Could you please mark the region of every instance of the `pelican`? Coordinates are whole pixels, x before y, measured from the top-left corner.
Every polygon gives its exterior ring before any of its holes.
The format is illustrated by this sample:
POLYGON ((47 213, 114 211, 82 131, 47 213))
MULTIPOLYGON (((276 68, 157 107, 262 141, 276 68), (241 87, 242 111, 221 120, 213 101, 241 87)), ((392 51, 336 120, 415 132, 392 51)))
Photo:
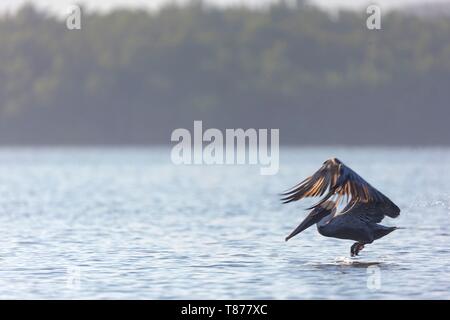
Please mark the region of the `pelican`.
POLYGON ((324 162, 321 168, 312 175, 282 194, 283 204, 309 197, 320 197, 326 194, 320 201, 307 210, 312 210, 300 224, 285 240, 287 241, 316 223, 319 234, 323 236, 356 241, 350 248, 350 253, 352 257, 359 254, 365 245, 383 237, 397 229, 397 227, 389 227, 378 224, 387 216, 393 218, 399 217, 400 211, 399 207, 383 194, 373 187, 355 172, 335 157, 324 162), (338 213, 338 207, 345 197, 347 205, 338 213))

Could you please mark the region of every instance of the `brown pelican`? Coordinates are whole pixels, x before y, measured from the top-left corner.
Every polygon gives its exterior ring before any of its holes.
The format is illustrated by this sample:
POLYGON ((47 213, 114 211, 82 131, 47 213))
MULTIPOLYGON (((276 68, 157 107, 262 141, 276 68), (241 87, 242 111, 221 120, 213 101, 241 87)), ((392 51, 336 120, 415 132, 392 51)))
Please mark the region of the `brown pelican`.
POLYGON ((355 172, 335 157, 324 162, 322 166, 318 171, 283 194, 282 203, 287 203, 307 197, 313 197, 325 195, 318 203, 308 209, 313 209, 300 225, 287 237, 286 241, 316 223, 318 231, 323 236, 357 241, 351 247, 351 257, 357 255, 365 246, 397 229, 397 227, 388 227, 379 224, 386 215, 392 218, 399 216, 400 210, 392 201, 368 183, 355 172), (338 207, 345 197, 347 204, 342 211, 338 212, 338 207))

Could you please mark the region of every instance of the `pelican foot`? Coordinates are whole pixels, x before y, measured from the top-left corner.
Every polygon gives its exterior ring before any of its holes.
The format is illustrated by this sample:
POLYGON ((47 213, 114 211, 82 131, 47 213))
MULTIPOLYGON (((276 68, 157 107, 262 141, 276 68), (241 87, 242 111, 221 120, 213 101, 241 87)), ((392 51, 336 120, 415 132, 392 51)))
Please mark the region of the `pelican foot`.
POLYGON ((364 244, 363 243, 355 242, 351 247, 351 252, 350 250, 351 256, 351 257, 358 256, 360 251, 364 248, 364 244))

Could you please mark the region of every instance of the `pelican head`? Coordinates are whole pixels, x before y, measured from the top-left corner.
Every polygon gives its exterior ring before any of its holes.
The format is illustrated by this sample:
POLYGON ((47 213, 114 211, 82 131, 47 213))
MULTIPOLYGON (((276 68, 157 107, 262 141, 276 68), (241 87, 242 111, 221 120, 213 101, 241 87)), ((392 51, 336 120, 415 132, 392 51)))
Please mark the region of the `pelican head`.
POLYGON ((317 223, 325 217, 335 212, 335 202, 331 201, 326 201, 318 207, 313 209, 308 215, 300 224, 290 235, 285 238, 285 241, 287 241, 301 232, 305 230, 311 226, 317 223))

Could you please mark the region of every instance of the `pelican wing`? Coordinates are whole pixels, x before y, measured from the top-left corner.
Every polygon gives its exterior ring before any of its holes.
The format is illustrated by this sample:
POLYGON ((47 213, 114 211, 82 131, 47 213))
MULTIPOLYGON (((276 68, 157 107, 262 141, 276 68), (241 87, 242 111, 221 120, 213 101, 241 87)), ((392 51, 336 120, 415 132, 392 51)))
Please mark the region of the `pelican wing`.
POLYGON ((351 214, 357 216, 362 220, 369 223, 379 223, 383 220, 386 215, 394 218, 399 215, 400 209, 396 205, 391 202, 391 204, 385 203, 359 202, 358 202, 353 205, 348 204, 346 208, 342 209, 345 214, 351 214))
POLYGON ((342 213, 346 213, 352 209, 356 204, 361 203, 370 204, 371 209, 382 208, 383 215, 387 215, 391 217, 395 217, 399 215, 400 210, 392 201, 372 186, 355 172, 337 159, 333 158, 326 161, 318 171, 283 194, 284 198, 282 198, 283 203, 287 203, 309 197, 319 197, 325 195, 321 200, 309 209, 316 208, 320 206, 333 196, 337 198, 335 202, 336 208, 345 196, 347 200, 347 204, 342 213))

